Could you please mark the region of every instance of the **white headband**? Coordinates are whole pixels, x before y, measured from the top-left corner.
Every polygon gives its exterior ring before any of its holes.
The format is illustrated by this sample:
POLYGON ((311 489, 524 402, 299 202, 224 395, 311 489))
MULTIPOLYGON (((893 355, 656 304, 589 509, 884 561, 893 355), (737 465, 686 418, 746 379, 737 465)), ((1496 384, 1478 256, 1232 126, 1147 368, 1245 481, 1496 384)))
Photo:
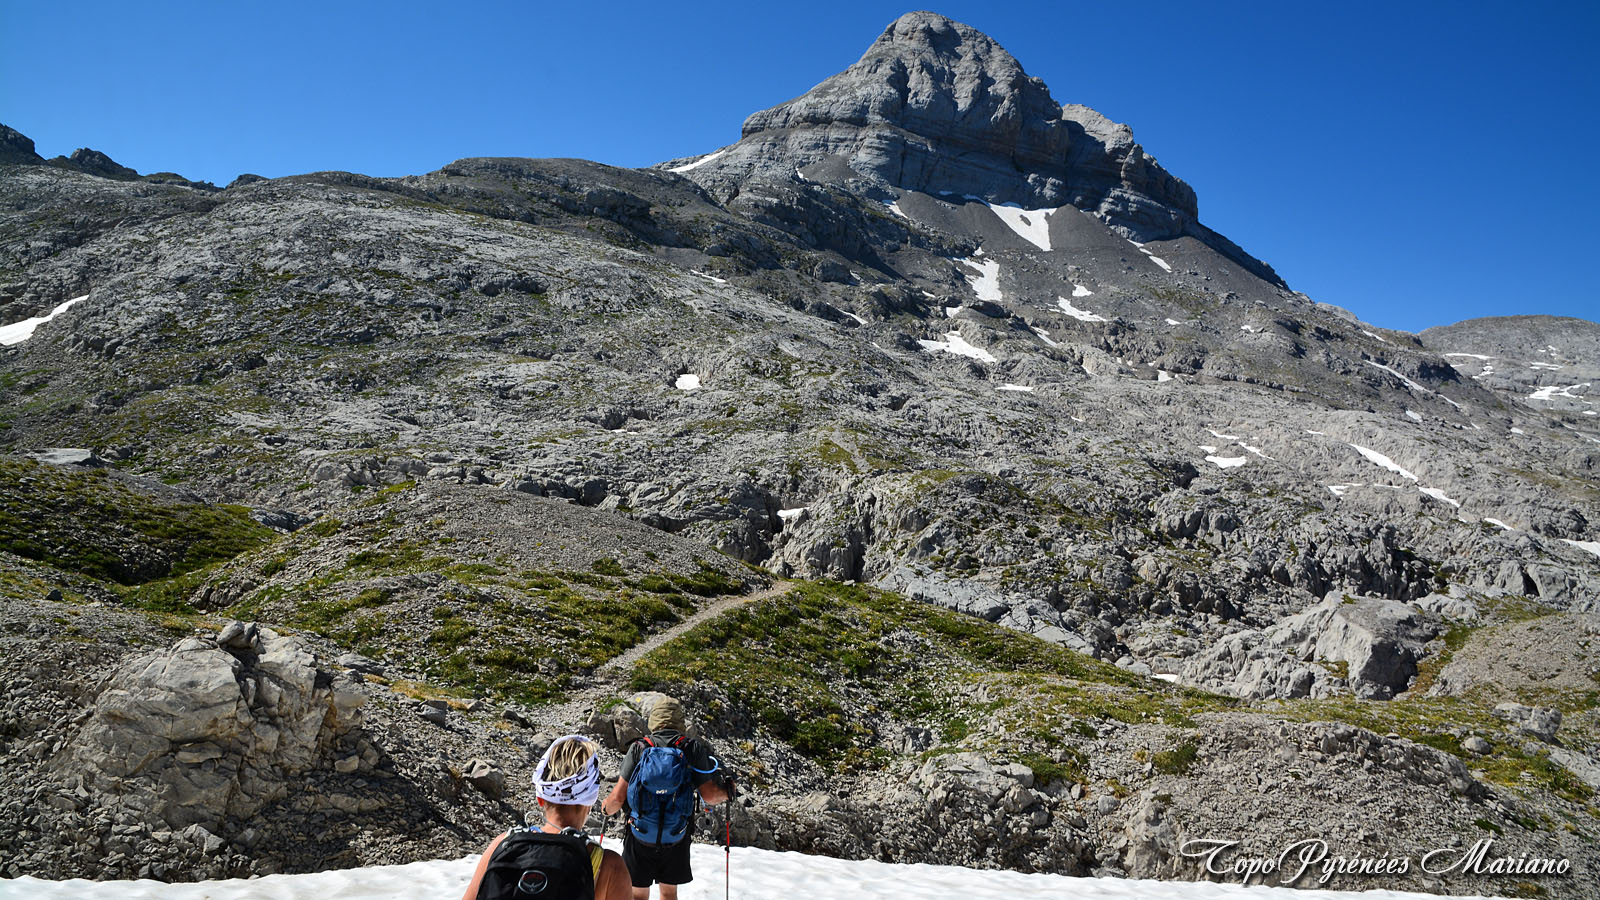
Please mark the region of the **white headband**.
POLYGON ((533 781, 539 797, 553 804, 585 806, 595 804, 599 796, 601 778, 598 762, 598 754, 591 756, 586 765, 580 772, 559 780, 551 781, 544 780, 555 748, 568 741, 573 740, 589 743, 589 739, 581 735, 569 735, 557 739, 544 754, 535 770, 533 781))

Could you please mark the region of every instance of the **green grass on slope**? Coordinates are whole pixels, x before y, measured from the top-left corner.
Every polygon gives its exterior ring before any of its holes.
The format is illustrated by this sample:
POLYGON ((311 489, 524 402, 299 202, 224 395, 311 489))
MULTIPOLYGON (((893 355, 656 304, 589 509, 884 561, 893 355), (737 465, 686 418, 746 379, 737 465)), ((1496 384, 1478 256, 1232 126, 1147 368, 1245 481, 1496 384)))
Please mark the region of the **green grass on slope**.
POLYGON ((382 503, 369 503, 370 512, 357 522, 326 519, 289 537, 270 554, 247 560, 267 582, 226 612, 234 617, 258 619, 321 635, 340 645, 423 673, 432 685, 462 694, 499 697, 531 704, 561 699, 576 673, 595 668, 692 612, 698 598, 742 592, 745 583, 701 560, 696 572, 630 571, 613 558, 599 558, 585 571, 522 568, 532 559, 486 549, 429 526, 381 513, 382 503))
POLYGON ((0 460, 0 550, 65 570, 123 585, 141 584, 163 578, 187 576, 267 543, 274 532, 251 519, 246 509, 234 506, 170 502, 144 495, 114 481, 105 470, 66 468, 22 460, 0 460))
POLYGON ((631 687, 684 693, 701 684, 717 685, 742 712, 807 757, 842 765, 868 761, 889 751, 877 742, 885 720, 929 728, 948 749, 1005 749, 1007 756, 1043 765, 1048 751, 1061 749, 1066 735, 1094 735, 1088 720, 1103 718, 1183 724, 1189 712, 1224 705, 1220 698, 1175 688, 990 623, 877 590, 828 582, 798 583, 790 593, 741 608, 699 626, 646 656, 635 669, 631 687), (1003 732, 1009 739, 989 742, 1003 732))

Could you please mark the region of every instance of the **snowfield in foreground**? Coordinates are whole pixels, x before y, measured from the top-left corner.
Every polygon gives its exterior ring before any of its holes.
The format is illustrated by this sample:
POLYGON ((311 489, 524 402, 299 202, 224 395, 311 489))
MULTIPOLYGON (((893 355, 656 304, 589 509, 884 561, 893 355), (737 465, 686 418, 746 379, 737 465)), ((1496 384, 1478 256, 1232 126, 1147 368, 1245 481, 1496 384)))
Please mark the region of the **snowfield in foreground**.
MULTIPOLYGON (((796 853, 734 848, 730 897, 748 900, 789 897, 851 897, 855 900, 914 897, 972 900, 1236 900, 1398 900, 1434 896, 1382 890, 1355 892, 1268 888, 1198 882, 1079 878, 919 864, 900 865, 869 861, 847 861, 796 853)), ((92 882, 81 880, 56 882, 25 878, 0 881, 0 900, 259 900, 376 900, 380 898, 459 899, 471 875, 475 858, 294 875, 276 875, 255 879, 169 885, 153 881, 92 882)), ((723 896, 724 853, 720 847, 693 845, 694 882, 681 888, 680 900, 712 900, 723 896)))

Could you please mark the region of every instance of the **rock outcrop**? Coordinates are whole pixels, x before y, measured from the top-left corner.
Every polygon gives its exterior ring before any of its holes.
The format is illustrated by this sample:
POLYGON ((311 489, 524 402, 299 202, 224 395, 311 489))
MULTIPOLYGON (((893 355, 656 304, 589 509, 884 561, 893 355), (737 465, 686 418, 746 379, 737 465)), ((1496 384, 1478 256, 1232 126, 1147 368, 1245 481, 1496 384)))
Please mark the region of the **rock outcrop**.
POLYGON ((850 180, 943 196, 970 196, 1031 209, 1053 209, 1069 205, 1091 212, 1127 236, 1142 241, 1193 235, 1276 282, 1269 268, 1200 224, 1194 190, 1166 170, 1133 139, 1132 130, 1083 105, 1058 105, 1041 79, 1028 75, 1014 57, 981 31, 931 12, 911 12, 893 22, 857 63, 798 98, 749 116, 737 144, 698 159, 664 164, 728 197, 750 179, 850 180))
POLYGON ((1438 618, 1394 601, 1372 598, 1352 599, 1336 591, 1321 603, 1259 632, 1248 631, 1229 636, 1183 666, 1182 680, 1246 698, 1323 696, 1345 686, 1361 698, 1388 699, 1406 689, 1417 672, 1417 662, 1424 656, 1426 644, 1444 630, 1438 618))
POLYGON ((66 760, 97 791, 121 796, 121 803, 173 828, 201 825, 215 831, 226 817, 243 819, 285 796, 296 775, 349 758, 358 766, 362 694, 316 665, 313 657, 294 640, 257 626, 232 623, 213 639, 197 636, 127 663, 108 679, 66 760))
POLYGON ((41 164, 43 160, 36 151, 34 143, 30 138, 7 126, 0 124, 0 165, 10 164, 33 165, 41 164))

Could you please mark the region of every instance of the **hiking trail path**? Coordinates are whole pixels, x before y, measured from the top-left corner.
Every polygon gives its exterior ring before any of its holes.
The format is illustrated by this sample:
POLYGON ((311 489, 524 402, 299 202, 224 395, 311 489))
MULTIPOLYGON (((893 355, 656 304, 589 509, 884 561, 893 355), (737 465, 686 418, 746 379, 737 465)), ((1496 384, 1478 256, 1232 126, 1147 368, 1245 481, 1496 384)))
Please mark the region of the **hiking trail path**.
POLYGON ((570 695, 568 700, 555 706, 545 718, 568 724, 581 723, 598 703, 617 696, 625 686, 635 664, 649 653, 682 635, 698 625, 716 618, 736 608, 786 594, 795 587, 791 582, 776 580, 772 585, 752 593, 719 597, 671 627, 649 637, 596 668, 570 695))

